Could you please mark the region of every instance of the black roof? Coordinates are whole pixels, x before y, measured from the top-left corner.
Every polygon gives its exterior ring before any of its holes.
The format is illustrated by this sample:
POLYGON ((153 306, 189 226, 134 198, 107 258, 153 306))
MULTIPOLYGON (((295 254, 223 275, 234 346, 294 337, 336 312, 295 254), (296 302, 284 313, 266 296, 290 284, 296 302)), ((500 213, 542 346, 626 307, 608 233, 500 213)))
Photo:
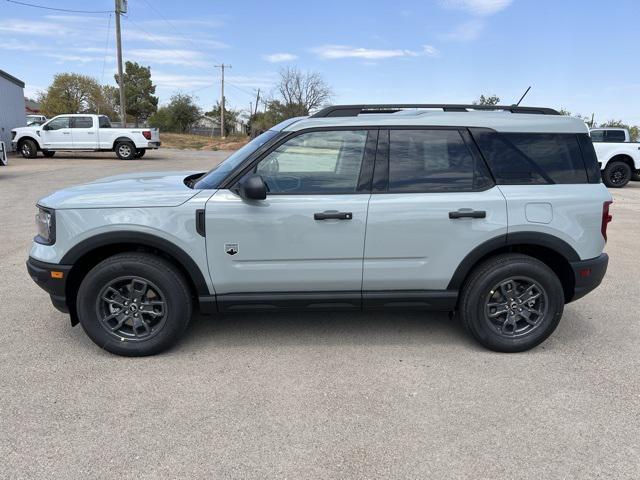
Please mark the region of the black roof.
POLYGON ((13 76, 2 70, 0 70, 0 77, 4 78, 9 81, 10 81, 15 84, 22 88, 26 87, 25 86, 25 83, 19 79, 13 76))

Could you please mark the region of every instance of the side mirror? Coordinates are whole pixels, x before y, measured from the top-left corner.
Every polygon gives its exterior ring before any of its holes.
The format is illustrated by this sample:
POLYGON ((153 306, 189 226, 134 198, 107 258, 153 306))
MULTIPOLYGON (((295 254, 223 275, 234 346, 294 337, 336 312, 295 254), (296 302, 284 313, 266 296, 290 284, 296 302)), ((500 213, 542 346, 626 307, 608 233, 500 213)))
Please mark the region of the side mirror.
POLYGON ((253 200, 262 200, 266 199, 267 193, 267 187, 260 175, 252 175, 240 181, 239 188, 239 193, 242 198, 253 200))

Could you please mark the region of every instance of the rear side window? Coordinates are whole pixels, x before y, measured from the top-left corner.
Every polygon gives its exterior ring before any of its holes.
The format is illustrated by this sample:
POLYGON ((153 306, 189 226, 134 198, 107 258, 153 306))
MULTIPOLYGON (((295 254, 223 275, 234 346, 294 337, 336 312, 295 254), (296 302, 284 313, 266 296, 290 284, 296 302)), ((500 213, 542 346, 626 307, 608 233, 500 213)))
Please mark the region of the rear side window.
POLYGON ((72 122, 72 128, 92 128, 93 126, 93 121, 92 117, 73 117, 72 122))
POLYGON ((605 140, 604 135, 604 131, 602 130, 592 130, 590 133, 591 138, 593 142, 604 142, 605 140))
POLYGON ((516 133, 502 133, 481 129, 471 129, 480 149, 485 157, 496 180, 499 184, 565 184, 588 183, 586 169, 576 134, 516 133))
POLYGON ((625 142, 625 132, 622 130, 607 130, 603 133, 605 133, 604 138, 605 136, 605 142, 625 142))
POLYGON ((472 154, 458 130, 429 129, 399 130, 391 129, 389 136, 389 192, 424 192, 471 191, 485 187, 491 182, 483 161, 472 154))

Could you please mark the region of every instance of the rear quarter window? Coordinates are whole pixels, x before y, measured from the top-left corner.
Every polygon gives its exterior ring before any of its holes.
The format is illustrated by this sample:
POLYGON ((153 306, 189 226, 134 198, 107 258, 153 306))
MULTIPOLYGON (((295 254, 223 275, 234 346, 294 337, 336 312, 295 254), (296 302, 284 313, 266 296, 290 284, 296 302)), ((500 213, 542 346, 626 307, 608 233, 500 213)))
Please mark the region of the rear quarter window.
POLYGON ((587 173, 576 134, 518 133, 500 133, 484 129, 471 129, 475 139, 489 166, 498 184, 565 184, 588 183, 587 173))

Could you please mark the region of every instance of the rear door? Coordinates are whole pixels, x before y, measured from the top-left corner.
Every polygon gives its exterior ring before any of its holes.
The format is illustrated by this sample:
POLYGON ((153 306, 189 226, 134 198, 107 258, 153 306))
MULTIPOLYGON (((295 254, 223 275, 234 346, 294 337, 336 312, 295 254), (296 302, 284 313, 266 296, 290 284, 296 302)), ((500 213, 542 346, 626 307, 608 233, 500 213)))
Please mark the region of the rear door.
POLYGON ((398 128, 380 132, 371 200, 369 206, 363 272, 363 293, 370 293, 384 291, 409 291, 413 293, 446 289, 457 267, 469 252, 486 241, 507 233, 506 201, 495 185, 467 130, 452 128, 398 128))
POLYGON ((270 302, 282 298, 273 293, 316 293, 319 299, 334 298, 337 303, 343 302, 359 308, 362 279, 362 265, 366 221, 377 132, 362 129, 309 131, 296 134, 266 153, 245 175, 261 174, 268 188, 266 200, 245 200, 238 195, 234 188, 218 190, 206 204, 206 232, 209 266, 219 303, 224 309, 225 299, 234 298, 241 304, 252 294, 269 293, 264 298, 270 302))
POLYGON ((92 116, 78 116, 71 118, 71 126, 74 148, 77 149, 86 149, 90 150, 98 148, 98 139, 96 133, 97 129, 94 124, 94 120, 92 116))
POLYGON ((70 117, 66 116, 59 116, 48 122, 42 129, 41 133, 44 149, 49 149, 53 150, 60 149, 73 149, 73 143, 72 134, 70 126, 70 117))

